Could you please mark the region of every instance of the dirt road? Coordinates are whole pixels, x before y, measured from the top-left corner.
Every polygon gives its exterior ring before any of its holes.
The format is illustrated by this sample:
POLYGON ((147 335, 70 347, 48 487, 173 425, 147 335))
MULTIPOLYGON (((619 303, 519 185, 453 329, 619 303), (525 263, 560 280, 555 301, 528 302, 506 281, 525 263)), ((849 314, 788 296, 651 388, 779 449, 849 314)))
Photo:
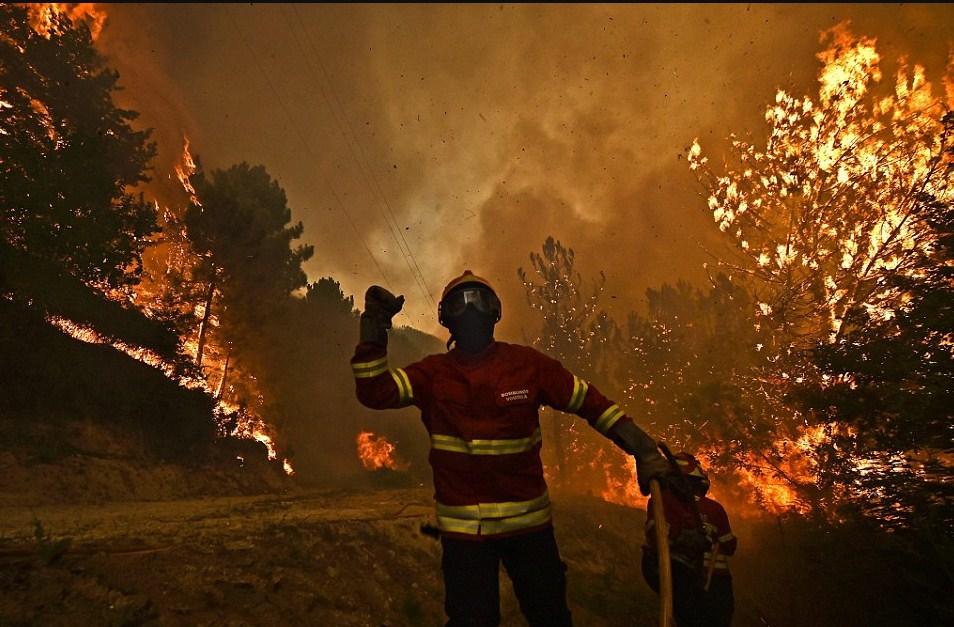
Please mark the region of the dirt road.
MULTIPOLYGON (((301 492, 279 495, 85 505, 0 508, 0 625, 440 625, 443 621, 438 542, 420 533, 420 525, 432 519, 431 496, 425 490, 382 490, 370 492, 301 492)), ((639 547, 644 513, 589 499, 557 499, 554 513, 562 554, 569 567, 569 598, 578 625, 653 625, 655 620, 655 600, 639 576, 639 547)), ((503 625, 523 625, 508 581, 502 576, 503 625)))

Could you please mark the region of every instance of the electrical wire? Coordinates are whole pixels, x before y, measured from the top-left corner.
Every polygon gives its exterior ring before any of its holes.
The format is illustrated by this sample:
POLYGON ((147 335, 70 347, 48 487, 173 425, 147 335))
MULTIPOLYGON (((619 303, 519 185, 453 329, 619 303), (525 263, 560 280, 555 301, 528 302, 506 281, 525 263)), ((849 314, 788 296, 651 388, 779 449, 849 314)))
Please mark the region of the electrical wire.
POLYGON ((288 27, 311 72, 317 80, 312 83, 319 87, 321 95, 332 113, 333 121, 341 134, 352 157, 357 165, 360 173, 372 195, 376 192, 384 208, 382 214, 397 245, 411 274, 426 300, 436 309, 437 305, 418 262, 399 225, 393 208, 370 164, 370 160, 356 132, 347 110, 342 104, 336 92, 330 88, 331 83, 330 76, 312 39, 303 25, 303 20, 297 6, 292 6, 298 26, 305 41, 311 49, 312 55, 307 54, 295 31, 294 25, 282 7, 282 13, 288 27), (312 63, 312 57, 320 70, 320 78, 312 63), (345 131, 345 126, 350 134, 351 141, 345 131), (352 142, 357 148, 357 153, 352 146, 352 142))
MULTIPOLYGON (((307 139, 301 131, 302 127, 295 123, 292 113, 279 94, 275 86, 239 25, 232 13, 227 11, 229 19, 263 77, 274 98, 284 112, 295 131, 297 137, 305 150, 314 162, 319 162, 307 139)), ((394 291, 393 284, 358 229, 354 220, 338 192, 319 169, 318 173, 323 183, 331 192, 336 202, 347 218, 353 230, 381 275, 389 290, 394 291)), ((405 310, 401 312, 406 316, 410 323, 410 318, 405 310)))

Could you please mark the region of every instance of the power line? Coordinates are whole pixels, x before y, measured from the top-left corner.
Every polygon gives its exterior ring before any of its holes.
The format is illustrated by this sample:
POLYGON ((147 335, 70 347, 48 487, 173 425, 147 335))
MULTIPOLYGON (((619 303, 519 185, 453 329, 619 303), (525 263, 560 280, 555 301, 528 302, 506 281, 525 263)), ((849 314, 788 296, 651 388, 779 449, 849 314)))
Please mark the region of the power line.
MULTIPOLYGON (((301 127, 296 124, 290 110, 281 97, 255 52, 252 48, 233 15, 227 11, 226 13, 237 33, 253 59, 253 61, 265 79, 267 85, 273 96, 285 113, 303 147, 315 163, 319 162, 307 140, 301 131, 301 127)), ((318 168, 318 173, 323 183, 332 193, 336 202, 345 214, 352 228, 382 277, 389 290, 394 291, 394 287, 387 275, 358 229, 354 220, 337 191, 318 168)), ((411 321, 406 311, 401 311, 405 316, 411 321)))
MULTIPOLYGON (((333 121, 338 128, 352 157, 358 166, 359 172, 373 196, 376 190, 387 212, 381 212, 391 234, 410 272, 423 296, 436 308, 435 302, 418 263, 400 228, 393 210, 376 177, 361 143, 358 139, 347 113, 334 91, 330 89, 326 90, 322 81, 318 80, 317 84, 321 90, 321 94, 332 113, 333 121), (344 129, 346 124, 356 145, 361 153, 360 157, 355 152, 344 129), (327 91, 330 91, 335 103, 328 96, 327 91), (343 117, 345 124, 340 121, 343 117)), ((330 77, 323 64, 319 54, 307 32, 301 24, 302 20, 297 8, 293 6, 301 29, 315 57, 325 81, 330 84, 330 77)), ((304 49, 287 15, 283 13, 290 30, 309 65, 309 69, 317 76, 309 56, 305 54, 304 49)))
MULTIPOLYGON (((385 210, 382 214, 411 274, 423 294, 433 307, 437 306, 420 266, 398 223, 392 206, 371 166, 366 152, 356 133, 346 109, 342 104, 335 91, 328 86, 327 90, 324 85, 331 85, 330 76, 321 60, 321 56, 304 25, 297 6, 293 6, 299 27, 312 52, 324 79, 316 81, 322 96, 332 113, 334 122, 344 139, 349 152, 356 163, 365 183, 374 195, 375 190, 383 203, 385 210), (360 155, 355 152, 344 129, 345 125, 360 155), (343 117, 344 124, 340 123, 343 117), (330 99, 327 92, 331 93, 330 99)), ((307 55, 286 13, 282 8, 284 18, 312 73, 318 78, 311 61, 311 57, 307 55)))

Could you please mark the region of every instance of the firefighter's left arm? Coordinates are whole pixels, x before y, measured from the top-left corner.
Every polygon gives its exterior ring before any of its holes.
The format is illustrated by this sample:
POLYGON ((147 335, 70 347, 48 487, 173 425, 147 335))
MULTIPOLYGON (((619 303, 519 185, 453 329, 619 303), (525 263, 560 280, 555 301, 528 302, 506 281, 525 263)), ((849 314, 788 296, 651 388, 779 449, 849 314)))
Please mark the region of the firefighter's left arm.
POLYGON ((645 495, 649 494, 651 479, 663 479, 672 472, 670 465, 659 453, 656 441, 643 430, 615 403, 608 399, 593 385, 570 372, 558 361, 539 353, 539 382, 542 403, 557 409, 578 415, 623 450, 636 458, 638 480, 641 492, 645 495))
POLYGON ((640 457, 649 455, 656 451, 656 443, 626 415, 619 405, 607 398, 592 384, 570 372, 558 361, 540 354, 540 386, 543 403, 556 409, 577 415, 585 419, 592 427, 611 440, 628 453, 640 457))
POLYGON ((586 420, 591 426, 610 439, 612 431, 618 424, 631 421, 620 407, 608 399, 593 385, 570 372, 558 361, 539 353, 540 364, 539 371, 539 382, 542 403, 555 409, 580 416, 586 420))

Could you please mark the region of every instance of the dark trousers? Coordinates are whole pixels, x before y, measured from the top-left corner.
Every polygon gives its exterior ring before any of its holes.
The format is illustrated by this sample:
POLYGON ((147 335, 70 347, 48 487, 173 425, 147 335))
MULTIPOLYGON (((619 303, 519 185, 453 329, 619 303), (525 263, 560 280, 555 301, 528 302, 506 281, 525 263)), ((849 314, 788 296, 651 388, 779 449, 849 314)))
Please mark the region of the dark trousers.
POLYGON ((560 559, 552 527, 513 537, 475 541, 442 537, 442 569, 445 588, 445 610, 449 619, 445 627, 495 627, 501 622, 498 573, 501 560, 511 580, 521 609, 531 627, 571 627, 572 623, 566 600, 565 564, 560 559))
MULTIPOLYGON (((731 575, 727 572, 716 572, 713 576, 709 590, 704 589, 704 574, 677 561, 671 561, 673 596, 673 612, 675 621, 678 627, 730 627, 734 608, 734 596, 731 575)), ((653 590, 659 594, 658 556, 656 552, 643 550, 642 569, 644 578, 653 590)))

